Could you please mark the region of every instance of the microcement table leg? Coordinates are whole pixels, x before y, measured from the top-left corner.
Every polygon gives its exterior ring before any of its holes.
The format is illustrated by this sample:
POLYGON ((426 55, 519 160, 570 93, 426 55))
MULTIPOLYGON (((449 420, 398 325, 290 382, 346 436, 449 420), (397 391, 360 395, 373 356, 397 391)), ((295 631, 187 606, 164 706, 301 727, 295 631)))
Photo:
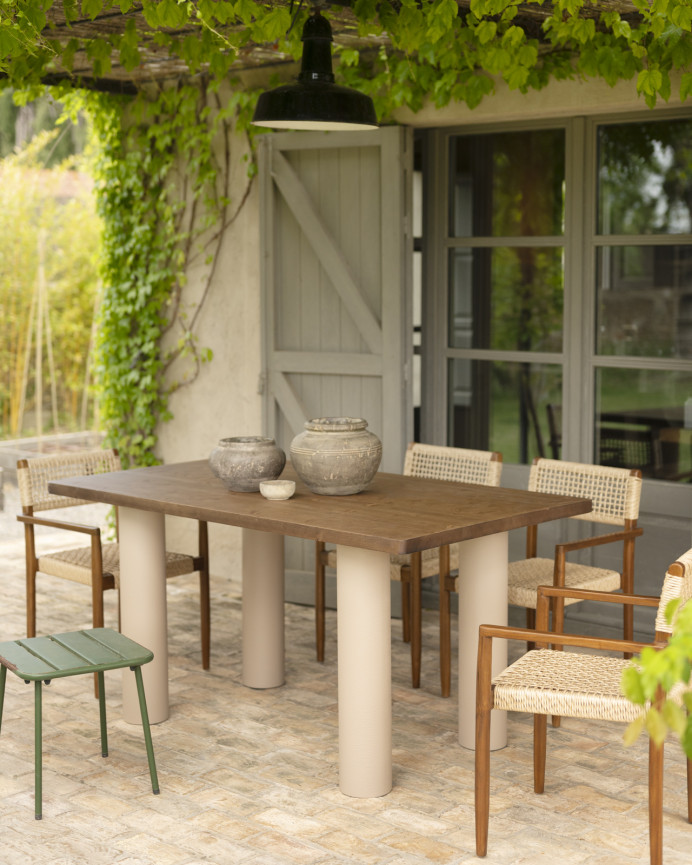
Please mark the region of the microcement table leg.
MULTIPOLYGON (((120 578, 121 631, 125 635, 153 652, 155 658, 142 671, 151 724, 166 721, 169 715, 165 535, 165 516, 161 513, 118 507, 118 522, 121 572, 120 578)), ((127 723, 142 725, 136 684, 129 671, 123 671, 123 717, 127 723)))
POLYGON ((284 535, 243 529, 242 570, 243 587, 242 592, 242 636, 243 654, 242 677, 243 684, 251 688, 264 689, 282 686, 285 680, 284 660, 284 535))
POLYGON ((378 797, 388 793, 392 787, 391 639, 391 615, 389 554, 339 545, 337 551, 338 686, 339 734, 339 783, 342 794, 360 798, 378 797))
MULTIPOLYGON (((506 625, 508 620, 507 584, 508 560, 508 534, 503 532, 459 543, 459 643, 458 647, 459 742, 464 748, 475 749, 476 669, 479 625, 484 624, 506 625)), ((490 747, 494 750, 506 747, 506 712, 493 710, 491 717, 490 747)), ((502 640, 493 641, 493 676, 507 666, 507 642, 502 640)))

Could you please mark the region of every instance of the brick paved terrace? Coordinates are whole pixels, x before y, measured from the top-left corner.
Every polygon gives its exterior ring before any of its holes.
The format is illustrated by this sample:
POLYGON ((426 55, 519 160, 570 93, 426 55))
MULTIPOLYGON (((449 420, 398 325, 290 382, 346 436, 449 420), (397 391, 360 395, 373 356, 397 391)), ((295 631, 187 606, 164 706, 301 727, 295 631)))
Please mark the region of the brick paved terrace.
MULTIPOLYGON (((423 688, 411 690, 408 648, 400 639, 400 622, 392 621, 394 790, 384 798, 357 801, 339 793, 337 780, 336 625, 334 612, 329 614, 325 665, 315 662, 312 609, 286 605, 287 685, 258 692, 241 686, 241 611, 238 574, 212 577, 212 668, 203 673, 200 662, 196 576, 175 579, 168 586, 172 717, 152 730, 162 794, 151 795, 141 730, 120 720, 120 673, 106 673, 110 757, 100 757, 98 711, 90 676, 56 680, 44 692, 44 819, 38 823, 33 816, 33 690, 9 675, 0 743, 0 861, 5 865, 196 865, 203 862, 218 865, 416 865, 475 862, 473 820, 473 754, 456 744, 456 689, 449 700, 439 698, 435 614, 424 613, 423 688)), ((508 748, 493 754, 488 865, 631 865, 648 862, 646 742, 624 749, 621 726, 564 719, 560 729, 549 729, 546 794, 537 797, 532 790, 531 717, 510 714, 508 748)), ((1 639, 24 636, 23 540, 14 516, 18 508, 16 488, 5 481, 5 510, 0 515, 1 639)), ((692 828, 686 822, 684 761, 676 744, 667 751, 664 812, 664 863, 674 865, 690 863, 692 828)), ((90 626, 88 589, 46 577, 40 583, 38 631, 53 632, 90 626)), ((106 624, 117 627, 116 593, 107 594, 106 624)))

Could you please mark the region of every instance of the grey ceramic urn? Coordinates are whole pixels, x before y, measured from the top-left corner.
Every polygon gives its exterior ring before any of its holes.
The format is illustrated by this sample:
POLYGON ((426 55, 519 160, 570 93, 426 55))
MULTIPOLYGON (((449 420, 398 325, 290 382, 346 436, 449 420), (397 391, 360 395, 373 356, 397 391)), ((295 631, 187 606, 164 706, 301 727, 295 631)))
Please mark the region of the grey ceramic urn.
POLYGON ((258 436, 249 436, 245 437, 233 437, 221 439, 209 458, 209 464, 215 475, 221 479, 229 490, 243 492, 257 492, 261 481, 278 478, 284 468, 286 459, 284 451, 277 446, 274 439, 258 436))
POLYGON ((382 445, 378 437, 367 429, 367 420, 345 417, 324 417, 310 420, 305 423, 305 430, 295 437, 290 446, 290 455, 293 466, 301 479, 312 492, 323 495, 348 495, 360 492, 370 484, 380 464, 382 453, 382 445))

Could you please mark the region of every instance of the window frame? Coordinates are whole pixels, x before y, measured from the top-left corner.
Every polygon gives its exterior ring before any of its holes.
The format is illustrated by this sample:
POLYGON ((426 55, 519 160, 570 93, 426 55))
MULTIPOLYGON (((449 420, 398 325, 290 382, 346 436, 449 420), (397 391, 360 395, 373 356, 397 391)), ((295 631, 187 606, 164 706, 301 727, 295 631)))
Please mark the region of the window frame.
MULTIPOLYGON (((422 387, 421 439, 432 443, 447 444, 448 364, 454 358, 477 360, 556 364, 562 367, 563 397, 563 458, 586 462, 594 461, 595 384, 597 369, 612 368, 692 372, 692 359, 629 357, 596 354, 595 336, 596 298, 596 251, 599 247, 619 245, 692 245, 692 234, 656 235, 597 235, 596 226, 597 130, 599 126, 692 118, 690 110, 681 108, 603 116, 555 118, 525 122, 483 123, 426 130, 423 134, 424 210, 423 265, 422 387), (452 238, 448 222, 450 138, 457 136, 560 128, 565 132, 565 227, 563 236, 537 237, 452 238), (564 248, 563 352, 529 352, 449 347, 448 333, 449 249, 523 245, 564 248)), ((692 510, 692 484, 646 480, 641 508, 664 516, 688 517, 692 510)), ((528 475, 528 466, 505 464, 502 485, 524 486, 528 475)))

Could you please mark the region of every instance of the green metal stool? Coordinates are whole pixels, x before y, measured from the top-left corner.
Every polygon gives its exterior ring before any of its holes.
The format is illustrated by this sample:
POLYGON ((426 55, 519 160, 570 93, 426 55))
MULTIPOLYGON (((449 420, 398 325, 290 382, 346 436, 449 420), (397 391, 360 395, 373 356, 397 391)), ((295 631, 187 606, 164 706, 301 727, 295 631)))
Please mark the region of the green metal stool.
POLYGON ((42 819, 42 683, 49 685, 52 679, 96 672, 98 679, 102 756, 108 756, 104 678, 104 671, 129 667, 135 674, 153 794, 159 794, 159 788, 141 670, 141 666, 153 660, 153 653, 121 634, 108 628, 100 628, 0 643, 0 723, 1 727, 7 670, 10 670, 27 683, 35 681, 35 819, 42 819))

